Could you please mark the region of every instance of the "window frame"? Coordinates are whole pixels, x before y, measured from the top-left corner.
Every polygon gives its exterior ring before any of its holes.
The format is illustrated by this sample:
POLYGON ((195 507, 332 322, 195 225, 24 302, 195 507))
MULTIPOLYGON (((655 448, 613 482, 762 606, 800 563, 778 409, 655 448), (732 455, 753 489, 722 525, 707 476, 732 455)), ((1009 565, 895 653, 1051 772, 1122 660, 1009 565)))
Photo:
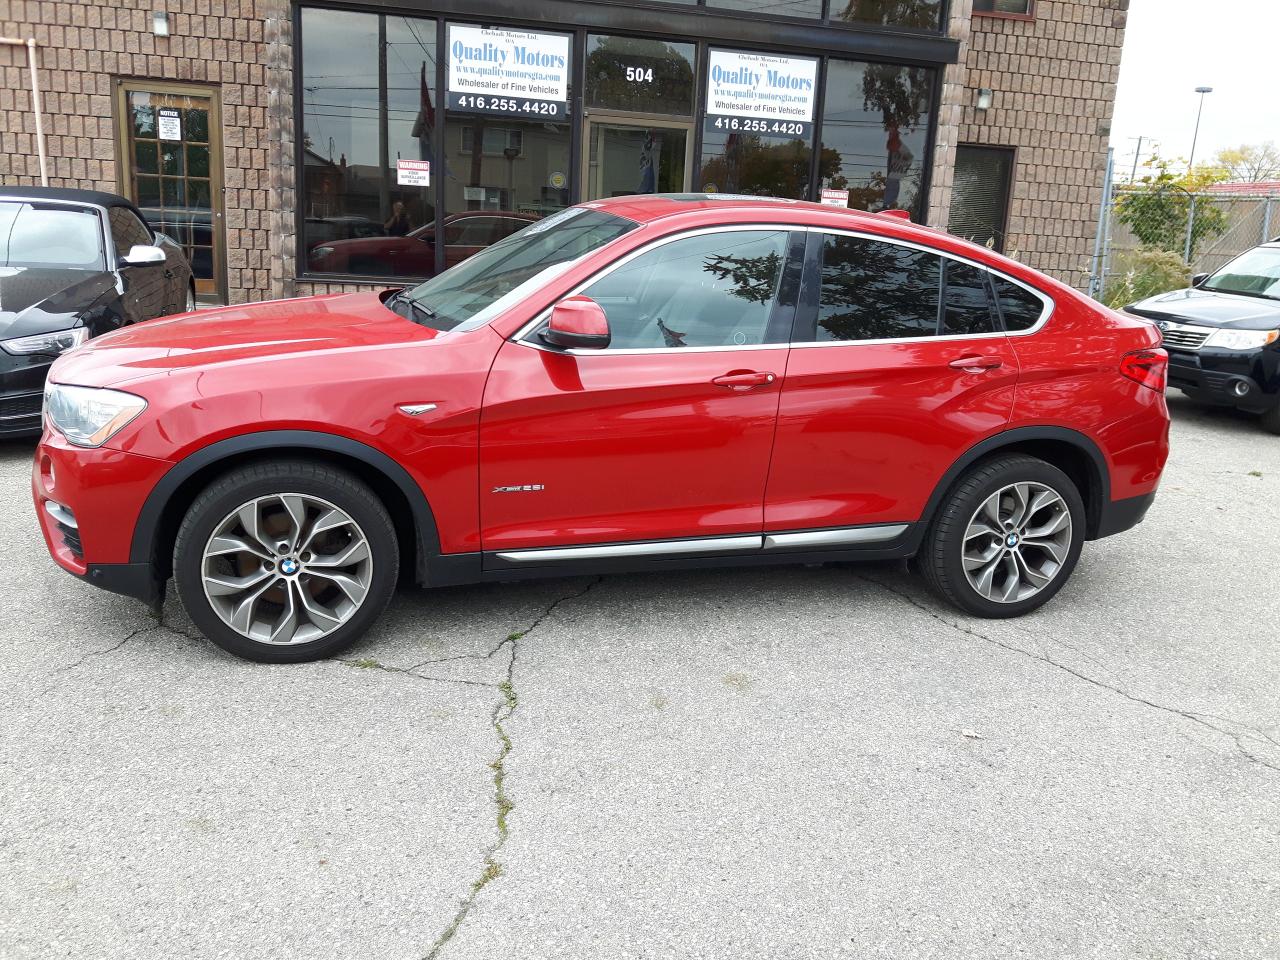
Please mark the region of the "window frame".
POLYGON ((952 165, 953 173, 959 159, 959 151, 967 149, 997 151, 1007 154, 1009 159, 1008 176, 1005 186, 1002 218, 997 227, 996 243, 993 248, 995 252, 1003 254, 1008 234, 1014 199, 1014 192, 1018 173, 1019 151, 1017 147, 988 143, 962 142, 956 145, 956 154, 952 165))
MULTIPOLYGON (((790 346, 803 349, 884 345, 911 343, 943 343, 1034 335, 1042 329, 1056 310, 1056 303, 1050 295, 1026 282, 980 261, 929 245, 873 232, 820 226, 804 227, 810 235, 806 250, 803 281, 790 346), (886 243, 931 254, 976 268, 984 273, 988 293, 999 328, 993 332, 977 334, 935 334, 926 336, 856 340, 816 340, 816 332, 821 290, 822 248, 827 234, 886 243), (1035 324, 1025 330, 1011 331, 1006 328, 991 277, 998 277, 1030 292, 1040 300, 1043 306, 1041 315, 1035 324)), ((945 299, 945 270, 943 270, 939 307, 940 325, 945 299)))
POLYGON ((784 290, 790 274, 793 278, 797 267, 802 271, 808 254, 805 241, 806 228, 801 224, 776 223, 746 223, 688 229, 656 238, 606 265, 572 288, 557 295, 553 302, 508 338, 511 342, 546 352, 584 357, 599 356, 656 355, 670 356, 692 353, 722 352, 788 348, 794 338, 795 322, 802 296, 801 283, 796 283, 789 302, 784 290), (779 291, 765 329, 779 328, 780 340, 756 344, 734 344, 711 346, 600 349, 558 348, 542 342, 536 335, 548 322, 555 305, 566 298, 578 295, 595 283, 639 257, 668 244, 692 237, 715 234, 766 231, 787 234, 786 253, 779 280, 779 291), (785 323, 788 312, 791 316, 791 323, 785 323))
POLYGON ((988 11, 972 10, 972 17, 978 17, 1026 21, 1034 21, 1038 18, 1035 11, 1036 5, 1036 0, 1027 0, 1028 9, 1026 13, 1012 13, 994 10, 988 11))

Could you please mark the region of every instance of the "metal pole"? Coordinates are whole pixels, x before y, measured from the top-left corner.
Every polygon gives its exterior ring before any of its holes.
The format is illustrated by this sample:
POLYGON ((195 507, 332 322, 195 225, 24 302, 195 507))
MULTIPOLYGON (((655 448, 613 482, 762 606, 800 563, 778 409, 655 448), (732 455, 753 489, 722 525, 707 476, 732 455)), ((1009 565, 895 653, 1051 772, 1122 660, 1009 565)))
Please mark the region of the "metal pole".
POLYGON ((1188 219, 1188 223, 1186 235, 1185 250, 1184 259, 1190 267, 1193 247, 1194 225, 1196 216, 1197 204, 1197 196, 1192 193, 1188 219))
POLYGON ((35 121, 35 132, 37 143, 41 182, 42 186, 48 187, 47 160, 43 124, 41 99, 38 78, 38 70, 36 50, 36 40, 29 38, 26 42, 27 47, 32 93, 32 104, 35 121))
POLYGON ((1114 163, 1114 148, 1108 148, 1107 163, 1097 230, 1093 263, 1089 285, 1089 296, 1098 299, 1102 292, 1102 257, 1105 229, 1110 217, 1111 197, 1111 185, 1114 163))
POLYGON ((378 19, 378 146, 379 168, 379 199, 380 215, 384 223, 390 218, 389 147, 388 120, 388 75, 387 52, 386 17, 379 14, 378 19))
POLYGON ((1136 150, 1130 181, 1131 186, 1136 180, 1136 174, 1140 159, 1143 143, 1146 136, 1140 136, 1136 139, 1138 140, 1137 152, 1136 150))
POLYGON ((1271 235, 1272 211, 1272 197, 1267 197, 1265 203, 1262 242, 1267 243, 1273 239, 1271 235))
POLYGON ((1194 162, 1198 140, 1198 136, 1200 127, 1204 104, 1205 96, 1214 90, 1210 87, 1197 87, 1196 92, 1200 94, 1200 101, 1195 129, 1188 168, 1189 173, 1194 170, 1194 162))

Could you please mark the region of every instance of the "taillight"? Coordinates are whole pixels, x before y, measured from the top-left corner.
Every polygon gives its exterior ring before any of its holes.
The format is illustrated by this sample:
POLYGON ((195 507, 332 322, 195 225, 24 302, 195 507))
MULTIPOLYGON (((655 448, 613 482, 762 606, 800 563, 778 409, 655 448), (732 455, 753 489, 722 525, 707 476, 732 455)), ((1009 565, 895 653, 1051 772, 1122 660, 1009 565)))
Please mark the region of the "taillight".
POLYGON ((1127 354, 1121 359, 1120 370, 1122 375, 1144 386, 1159 392, 1164 392, 1166 388, 1168 367, 1168 355, 1165 350, 1157 348, 1135 351, 1127 354))

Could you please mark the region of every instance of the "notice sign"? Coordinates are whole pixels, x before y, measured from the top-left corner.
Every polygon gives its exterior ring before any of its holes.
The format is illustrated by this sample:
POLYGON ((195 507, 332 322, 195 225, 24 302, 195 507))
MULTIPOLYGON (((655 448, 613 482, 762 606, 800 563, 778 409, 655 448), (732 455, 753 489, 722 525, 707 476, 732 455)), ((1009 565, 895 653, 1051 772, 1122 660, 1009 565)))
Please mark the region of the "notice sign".
POLYGON ((406 186, 426 187, 430 185, 430 161, 397 159, 396 163, 397 185, 406 186))
POLYGON ((821 204, 842 207, 848 207, 849 194, 848 189, 843 189, 823 188, 821 192, 821 204))
POLYGON ((708 60, 706 133, 751 134, 761 136, 806 139, 812 135, 817 74, 817 60, 711 49, 708 60))
POLYGON ((563 119, 567 114, 568 71, 570 50, 569 36, 502 29, 491 29, 450 24, 448 28, 448 68, 447 105, 449 109, 547 119, 563 119))
POLYGON ((158 139, 166 141, 182 141, 181 122, 181 115, 179 109, 163 107, 157 111, 157 131, 158 139))

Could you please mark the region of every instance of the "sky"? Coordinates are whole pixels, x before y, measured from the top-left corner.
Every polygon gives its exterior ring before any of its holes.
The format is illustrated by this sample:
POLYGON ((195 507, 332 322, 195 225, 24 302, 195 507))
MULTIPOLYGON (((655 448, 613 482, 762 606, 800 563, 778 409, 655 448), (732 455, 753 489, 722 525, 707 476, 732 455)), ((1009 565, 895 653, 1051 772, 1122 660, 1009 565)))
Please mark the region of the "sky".
MULTIPOLYGON (((1131 0, 1111 138, 1119 174, 1127 179, 1131 171, 1139 136, 1154 138, 1163 157, 1186 161, 1190 154, 1200 96, 1194 92, 1197 86, 1213 86, 1214 92, 1206 96, 1196 156, 1198 162, 1211 159, 1220 149, 1271 140, 1280 145, 1280 97, 1276 96, 1276 56, 1280 48, 1280 0, 1131 0)), ((1141 159, 1150 158, 1152 148, 1144 141, 1141 159)))

